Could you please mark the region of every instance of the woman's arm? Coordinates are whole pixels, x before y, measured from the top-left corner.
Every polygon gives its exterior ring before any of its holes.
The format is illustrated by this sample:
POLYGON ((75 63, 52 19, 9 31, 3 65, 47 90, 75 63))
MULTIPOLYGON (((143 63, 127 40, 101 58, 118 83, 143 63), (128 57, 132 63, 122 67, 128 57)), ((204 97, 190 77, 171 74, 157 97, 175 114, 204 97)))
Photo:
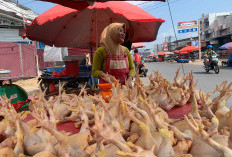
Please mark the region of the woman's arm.
POLYGON ((134 65, 133 61, 132 56, 128 49, 126 49, 126 50, 127 55, 128 59, 129 64, 128 62, 129 66, 129 74, 128 75, 132 77, 134 77, 135 73, 134 69, 134 65))
POLYGON ((93 76, 99 78, 100 80, 100 78, 106 81, 107 83, 110 80, 112 82, 116 81, 115 77, 109 74, 107 74, 102 71, 103 70, 103 66, 102 68, 105 58, 105 51, 103 47, 99 47, 96 51, 94 56, 92 68, 92 74, 93 76))
POLYGON ((97 49, 94 55, 94 57, 92 67, 92 75, 95 77, 99 78, 99 75, 102 71, 102 65, 104 61, 103 53, 103 49, 101 47, 97 49))

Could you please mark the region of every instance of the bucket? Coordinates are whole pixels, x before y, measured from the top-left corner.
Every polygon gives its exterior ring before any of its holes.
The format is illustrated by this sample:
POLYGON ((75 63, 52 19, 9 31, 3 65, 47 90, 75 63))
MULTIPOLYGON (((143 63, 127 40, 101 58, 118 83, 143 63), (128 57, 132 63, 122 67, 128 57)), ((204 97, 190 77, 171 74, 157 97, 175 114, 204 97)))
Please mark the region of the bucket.
MULTIPOLYGON (((110 83, 106 83, 102 84, 98 84, 98 87, 103 91, 100 93, 102 97, 105 101, 106 103, 110 103, 109 102, 107 98, 109 98, 109 100, 112 96, 112 92, 111 88, 112 88, 110 83)), ((115 81, 114 83, 115 87, 117 84, 115 81)))
POLYGON ((109 91, 103 91, 100 93, 102 97, 105 101, 107 103, 109 103, 108 99, 111 99, 112 95, 112 90, 107 90, 109 91))
POLYGON ((73 60, 71 61, 65 61, 65 67, 67 76, 74 75, 78 75, 79 73, 79 69, 78 60, 73 60))
POLYGON ((8 77, 10 72, 12 71, 10 70, 1 70, 0 68, 0 77, 8 77))

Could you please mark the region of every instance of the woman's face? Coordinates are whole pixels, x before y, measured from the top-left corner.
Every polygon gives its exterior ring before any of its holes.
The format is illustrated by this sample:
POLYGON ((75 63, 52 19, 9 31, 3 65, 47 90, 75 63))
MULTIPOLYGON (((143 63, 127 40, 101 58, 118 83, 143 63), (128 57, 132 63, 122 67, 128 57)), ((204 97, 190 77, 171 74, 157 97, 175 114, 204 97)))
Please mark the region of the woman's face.
POLYGON ((121 45, 124 41, 125 39, 125 35, 126 36, 124 31, 122 27, 120 28, 119 29, 118 41, 121 45))

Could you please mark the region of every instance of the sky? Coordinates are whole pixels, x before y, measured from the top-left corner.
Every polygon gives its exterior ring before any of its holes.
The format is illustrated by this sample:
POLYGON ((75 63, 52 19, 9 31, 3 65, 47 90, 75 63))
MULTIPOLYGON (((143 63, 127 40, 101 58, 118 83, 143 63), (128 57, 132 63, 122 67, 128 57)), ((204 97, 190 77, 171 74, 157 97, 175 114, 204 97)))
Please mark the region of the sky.
MULTIPOLYGON (((176 33, 177 33, 177 24, 178 22, 198 20, 203 14, 222 12, 232 12, 232 0, 169 0, 170 7, 171 9, 174 26, 176 33)), ((151 1, 152 2, 142 1, 133 1, 129 2, 140 7, 155 17, 163 19, 165 21, 161 26, 158 33, 157 38, 154 42, 145 43, 147 49, 148 48, 153 49, 155 44, 160 44, 165 41, 165 37, 169 36, 173 36, 172 40, 175 40, 175 37, 170 14, 167 2, 151 1)), ((40 14, 44 12, 55 5, 55 4, 47 2, 31 0, 19 0, 19 3, 28 7, 32 9, 36 13, 40 14)), ((177 34, 177 38, 178 39, 188 38, 192 36, 197 36, 197 33, 180 34, 182 35, 177 34)))

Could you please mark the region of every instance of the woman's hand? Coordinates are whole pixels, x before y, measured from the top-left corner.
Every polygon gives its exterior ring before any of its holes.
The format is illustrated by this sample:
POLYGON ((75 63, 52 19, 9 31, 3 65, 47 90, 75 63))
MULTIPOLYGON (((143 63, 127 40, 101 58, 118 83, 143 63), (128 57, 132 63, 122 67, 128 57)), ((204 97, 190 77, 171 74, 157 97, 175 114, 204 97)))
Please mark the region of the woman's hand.
POLYGON ((132 76, 128 76, 128 79, 127 80, 129 88, 132 88, 132 83, 133 77, 132 76))
POLYGON ((113 83, 114 82, 116 82, 116 78, 113 76, 109 74, 107 74, 103 72, 102 71, 99 75, 99 77, 107 82, 109 82, 109 81, 113 83))

